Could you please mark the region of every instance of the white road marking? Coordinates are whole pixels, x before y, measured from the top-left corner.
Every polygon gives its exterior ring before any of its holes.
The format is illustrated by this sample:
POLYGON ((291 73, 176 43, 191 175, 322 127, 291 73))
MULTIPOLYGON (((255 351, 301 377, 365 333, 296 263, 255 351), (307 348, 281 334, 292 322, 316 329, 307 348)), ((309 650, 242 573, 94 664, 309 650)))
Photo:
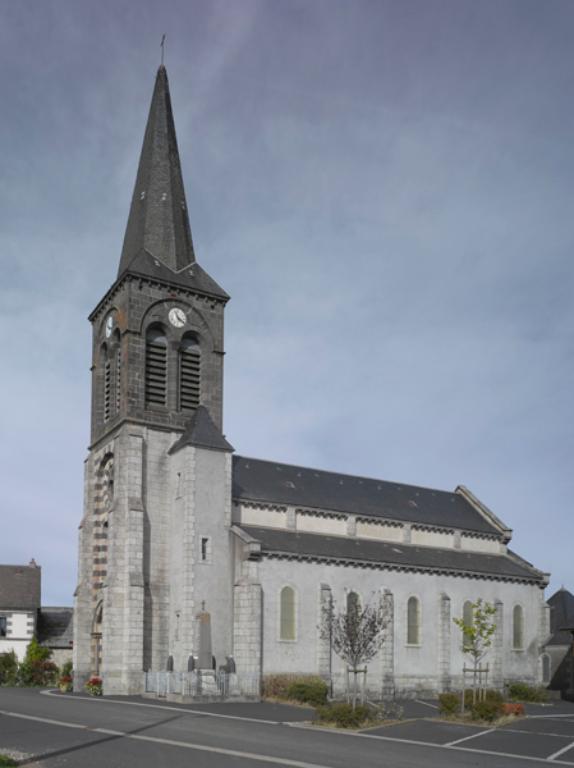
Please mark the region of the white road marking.
POLYGON ((550 755, 547 759, 550 761, 554 761, 555 759, 569 750, 573 747, 574 747, 574 742, 571 742, 570 744, 550 755))
POLYGON ((422 700, 414 699, 415 702, 426 706, 432 708, 436 710, 440 708, 438 706, 422 700))
MULTIPOLYGON (((0 715, 38 722, 46 723, 63 727, 86 730, 92 732, 134 740, 156 743, 199 751, 237 757, 255 761, 288 766, 292 768, 328 768, 328 766, 255 753, 197 744, 175 740, 130 733, 108 729, 68 723, 51 719, 0 710, 0 715)), ((45 759, 50 755, 46 754, 45 759)))
MULTIPOLYGON (((321 765, 254 753, 245 752, 154 737, 76 724, 1 710, 0 715, 34 721, 42 722, 68 728, 82 728, 89 732, 95 732, 135 740, 147 741, 199 751, 221 754, 259 761, 288 766, 295 768, 330 768, 330 766, 321 765)), ((489 755, 497 757, 506 757, 524 761, 557 765, 574 766, 574 762, 558 760, 554 756, 550 759, 490 750, 484 750, 455 745, 451 746, 428 742, 361 733, 346 733, 342 731, 329 730, 330 734, 379 740, 410 745, 489 755)))
POLYGON ((164 710, 177 712, 181 714, 188 714, 216 718, 274 725, 279 725, 288 724, 281 721, 270 720, 241 716, 210 712, 202 710, 195 710, 187 708, 158 704, 149 704, 140 702, 126 701, 121 701, 104 697, 80 696, 71 696, 59 693, 49 690, 42 690, 40 693, 47 696, 54 696, 58 698, 65 698, 72 701, 80 700, 95 703, 107 703, 116 704, 122 706, 131 706, 164 710))
POLYGON ((442 746, 450 747, 454 746, 472 739, 491 733, 497 729, 493 728, 487 730, 479 731, 465 737, 455 740, 442 746))

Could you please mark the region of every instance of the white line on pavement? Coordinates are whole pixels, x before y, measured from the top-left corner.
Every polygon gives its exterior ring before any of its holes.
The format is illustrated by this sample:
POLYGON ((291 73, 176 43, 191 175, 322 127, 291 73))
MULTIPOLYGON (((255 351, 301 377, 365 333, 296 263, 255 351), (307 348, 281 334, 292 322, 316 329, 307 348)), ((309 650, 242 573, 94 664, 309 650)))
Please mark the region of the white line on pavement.
POLYGON ((443 746, 451 747, 475 738, 491 733, 497 729, 494 728, 486 730, 480 731, 454 741, 448 743, 443 746))
MULTIPOLYGON (((328 766, 281 758, 254 753, 244 752, 154 737, 75 724, 34 716, 0 710, 0 715, 41 722, 68 728, 82 728, 90 732, 97 732, 129 739, 146 741, 195 750, 228 755, 257 761, 290 766, 294 768, 329 768, 328 766)), ((348 733, 330 730, 333 735, 352 736, 424 747, 489 755, 497 757, 506 757, 524 761, 557 765, 574 766, 574 762, 559 760, 554 756, 550 759, 491 750, 485 750, 455 745, 449 745, 362 733, 348 733)))
POLYGON ((574 747, 574 742, 571 742, 570 744, 550 755, 547 759, 550 761, 554 761, 555 759, 574 747))
POLYGON ((126 701, 121 701, 104 697, 80 696, 71 696, 59 693, 49 690, 44 690, 39 693, 48 696, 53 696, 73 701, 88 701, 94 703, 101 703, 116 704, 122 706, 131 706, 164 710, 175 711, 181 714, 188 714, 216 718, 258 723, 265 724, 276 725, 289 724, 277 721, 241 716, 210 712, 202 710, 195 710, 183 707, 179 707, 160 704, 149 704, 140 702, 126 701))
POLYGON ((435 709, 435 710, 440 708, 438 706, 422 700, 414 699, 414 701, 422 705, 435 709))

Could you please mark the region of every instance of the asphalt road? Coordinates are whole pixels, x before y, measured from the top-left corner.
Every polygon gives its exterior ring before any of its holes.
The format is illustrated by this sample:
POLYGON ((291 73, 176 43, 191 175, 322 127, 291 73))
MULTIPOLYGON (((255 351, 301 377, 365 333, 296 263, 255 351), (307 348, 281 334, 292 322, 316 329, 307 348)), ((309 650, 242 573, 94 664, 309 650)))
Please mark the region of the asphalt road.
MULTIPOLYGON (((362 734, 354 734, 300 727, 301 723, 285 721, 301 716, 302 711, 279 706, 240 704, 188 708, 156 705, 152 702, 91 699, 42 694, 37 690, 0 688, 0 753, 14 751, 29 755, 28 765, 111 768, 148 767, 237 768, 283 766, 295 768, 410 768, 414 766, 433 768, 461 768, 483 766, 490 768, 522 768, 526 765, 561 765, 561 757, 548 761, 549 752, 537 748, 537 725, 526 734, 510 732, 503 736, 506 755, 497 755, 491 746, 493 734, 487 729, 476 729, 477 738, 466 740, 471 731, 453 739, 451 732, 437 739, 428 721, 421 720, 421 729, 414 723, 405 723, 395 727, 362 734), (517 743, 523 747, 514 757, 507 755, 517 743), (482 738, 488 739, 484 750, 476 748, 482 738)), ((574 718, 542 721, 546 730, 557 730, 561 748, 574 742, 574 718)), ((574 765, 574 758, 564 752, 568 764, 574 765)))

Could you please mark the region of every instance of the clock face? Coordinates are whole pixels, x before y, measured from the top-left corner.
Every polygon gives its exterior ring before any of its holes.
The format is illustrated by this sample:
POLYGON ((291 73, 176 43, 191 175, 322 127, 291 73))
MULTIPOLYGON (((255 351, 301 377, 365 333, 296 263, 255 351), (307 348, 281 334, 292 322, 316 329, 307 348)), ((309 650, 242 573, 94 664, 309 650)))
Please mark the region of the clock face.
POLYGON ((106 320, 105 327, 105 332, 106 338, 110 337, 112 333, 114 324, 114 319, 112 315, 109 315, 106 320))
POLYGON ((186 322, 186 316, 184 311, 180 308, 176 307, 171 309, 168 316, 170 322, 174 327, 179 328, 183 326, 186 322))

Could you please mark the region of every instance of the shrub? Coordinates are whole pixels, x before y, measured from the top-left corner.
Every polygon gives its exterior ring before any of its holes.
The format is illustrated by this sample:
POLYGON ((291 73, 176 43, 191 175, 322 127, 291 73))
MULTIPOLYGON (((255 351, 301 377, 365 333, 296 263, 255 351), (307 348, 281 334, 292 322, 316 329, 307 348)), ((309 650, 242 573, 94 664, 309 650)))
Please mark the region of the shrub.
POLYGON ((548 698, 548 694, 545 688, 530 685, 525 683, 517 682, 509 684, 508 688, 508 695, 511 700, 516 701, 545 703, 548 698))
POLYGON ((520 716, 525 714, 524 706, 520 703, 512 703, 508 702, 503 704, 503 714, 508 715, 516 716, 520 716))
POLYGON ((15 653, 12 649, 12 651, 0 655, 0 685, 12 686, 17 684, 18 661, 15 653))
POLYGON ((73 678, 69 675, 60 675, 58 682, 59 689, 63 692, 68 692, 72 691, 73 683, 73 678))
POLYGON ((33 660, 24 659, 18 670, 18 684, 25 687, 45 687, 55 685, 58 677, 58 668, 56 664, 50 661, 37 659, 33 660))
POLYGON ((293 700, 303 703, 307 703, 317 707, 326 704, 327 700, 328 688, 326 683, 320 677, 316 677, 305 680, 297 680, 291 683, 287 689, 287 698, 293 700))
POLYGON ((499 702, 495 701, 484 700, 476 703, 471 710, 471 715, 473 719, 486 721, 488 722, 492 722, 496 720, 502 715, 503 709, 503 704, 499 702))
POLYGON ((277 674, 264 676, 262 687, 262 694, 264 698, 271 698, 304 702, 316 705, 325 704, 327 695, 327 685, 322 679, 316 676, 310 675, 277 674))
POLYGON ((102 678, 95 676, 93 676, 86 682, 84 687, 90 695, 95 696, 102 696, 102 678))
POLYGON ((460 712, 460 696, 453 692, 446 692, 439 695, 439 710, 441 714, 448 715, 453 715, 460 712))
POLYGON ((351 704, 339 702, 330 705, 318 707, 317 712, 319 721, 333 723, 338 727, 345 728, 357 728, 374 719, 376 719, 377 713, 366 706, 358 705, 354 710, 351 704))
POLYGON ((63 664, 60 671, 61 672, 61 676, 68 676, 73 677, 73 663, 71 659, 70 659, 63 664))

